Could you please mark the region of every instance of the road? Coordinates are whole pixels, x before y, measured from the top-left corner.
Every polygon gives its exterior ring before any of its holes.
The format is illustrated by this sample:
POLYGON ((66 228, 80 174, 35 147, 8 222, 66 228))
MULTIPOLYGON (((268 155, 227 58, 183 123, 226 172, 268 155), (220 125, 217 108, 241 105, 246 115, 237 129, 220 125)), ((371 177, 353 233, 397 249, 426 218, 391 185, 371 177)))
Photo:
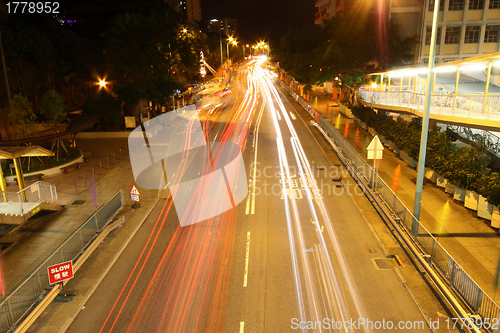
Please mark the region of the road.
MULTIPOLYGON (((357 195, 363 195, 334 154, 323 150, 325 144, 307 117, 303 118, 277 87, 276 76, 264 68, 262 61, 250 61, 241 66, 231 81, 231 94, 205 101, 199 107, 199 119, 210 141, 237 143, 242 150, 250 192, 238 206, 203 222, 181 227, 171 199, 161 201, 77 317, 67 332, 361 332, 388 331, 392 326, 395 331, 401 331, 400 322, 410 331, 429 332, 423 318, 393 269, 395 261, 385 258, 378 242, 353 199, 357 195)), ((195 205, 203 210, 214 209, 197 201, 195 205)), ((186 158, 186 169, 190 159, 186 158)))

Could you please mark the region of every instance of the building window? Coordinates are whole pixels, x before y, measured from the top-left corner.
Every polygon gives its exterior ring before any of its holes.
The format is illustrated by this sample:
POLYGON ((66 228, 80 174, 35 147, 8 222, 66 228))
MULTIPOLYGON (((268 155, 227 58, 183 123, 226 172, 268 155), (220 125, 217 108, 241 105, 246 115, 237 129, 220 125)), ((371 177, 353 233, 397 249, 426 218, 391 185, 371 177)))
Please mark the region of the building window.
POLYGON ((500 0, 490 0, 489 5, 489 9, 496 9, 500 8, 500 0))
POLYGON ((449 3, 449 10, 463 10, 464 8, 464 0, 450 0, 449 3))
POLYGON ((500 25, 487 25, 485 28, 485 35, 484 42, 487 43, 491 43, 498 42, 498 34, 500 29, 500 25))
POLYGON ((483 9, 484 7, 484 0, 469 0, 469 10, 479 9, 483 9))
MULTIPOLYGON (((432 27, 427 27, 425 39, 425 45, 430 45, 431 37, 432 27)), ((436 45, 440 45, 441 37, 441 27, 439 27, 438 26, 437 31, 436 45)))
MULTIPOLYGON (((434 6, 435 2, 434 0, 430 0, 429 7, 429 11, 433 11, 434 10, 434 6)), ((444 0, 441 0, 440 3, 439 10, 442 11, 444 10, 444 0)), ((500 1, 500 0, 497 0, 499 1, 500 1)))
POLYGON ((459 44, 460 39, 461 27, 448 27, 446 28, 445 39, 445 44, 459 44))
POLYGON ((480 26, 467 26, 465 32, 465 36, 464 43, 477 43, 479 42, 480 26))

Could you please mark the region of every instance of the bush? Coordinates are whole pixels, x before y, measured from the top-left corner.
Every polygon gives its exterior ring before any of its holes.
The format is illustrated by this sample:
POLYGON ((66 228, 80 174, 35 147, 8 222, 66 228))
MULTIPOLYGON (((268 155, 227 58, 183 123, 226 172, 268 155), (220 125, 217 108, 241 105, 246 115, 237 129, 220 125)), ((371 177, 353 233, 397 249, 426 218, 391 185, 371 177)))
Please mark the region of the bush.
MULTIPOLYGON (((464 189, 476 192, 486 198, 490 204, 500 205, 500 177, 498 173, 492 173, 488 166, 490 159, 486 154, 487 150, 484 145, 471 143, 468 147, 457 148, 446 134, 437 130, 429 132, 426 153, 426 161, 425 165, 446 178, 450 183, 464 189)), ((420 147, 421 127, 420 120, 414 120, 409 124, 400 117, 396 120, 383 114, 378 114, 369 108, 358 106, 352 109, 353 114, 388 139, 392 141, 414 159, 418 159, 420 147)))

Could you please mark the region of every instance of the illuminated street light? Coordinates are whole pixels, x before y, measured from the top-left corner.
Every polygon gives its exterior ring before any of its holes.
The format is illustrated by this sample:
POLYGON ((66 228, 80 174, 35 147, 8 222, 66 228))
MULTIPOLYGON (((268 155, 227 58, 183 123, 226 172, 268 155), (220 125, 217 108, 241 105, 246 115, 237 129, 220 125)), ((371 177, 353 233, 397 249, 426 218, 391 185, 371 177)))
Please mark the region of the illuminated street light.
POLYGON ((187 29, 185 28, 181 31, 184 33, 188 32, 187 31, 187 29))
POLYGON ((106 81, 102 80, 99 81, 99 86, 103 88, 106 86, 106 81))

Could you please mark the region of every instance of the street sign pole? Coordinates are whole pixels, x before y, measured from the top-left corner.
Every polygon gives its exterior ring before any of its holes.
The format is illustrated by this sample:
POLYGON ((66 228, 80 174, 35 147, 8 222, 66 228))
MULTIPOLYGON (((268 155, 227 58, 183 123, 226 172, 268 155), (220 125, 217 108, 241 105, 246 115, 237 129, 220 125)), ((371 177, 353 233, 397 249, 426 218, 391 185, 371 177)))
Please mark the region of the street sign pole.
POLYGON ((437 29, 440 0, 435 0, 434 7, 434 11, 432 29, 430 47, 427 78, 426 85, 426 95, 421 137, 417 174, 415 197, 413 214, 415 219, 412 223, 412 235, 416 238, 418 234, 418 222, 420 218, 421 205, 423 186, 423 182, 427 142, 428 129, 432 89, 434 84, 431 81, 433 77, 435 57, 435 52, 437 29))
POLYGON ((367 148, 367 157, 368 159, 372 159, 374 160, 372 174, 373 172, 373 178, 371 182, 372 184, 372 189, 375 193, 376 185, 376 160, 378 159, 382 159, 383 153, 384 148, 380 140, 376 134, 369 144, 367 148))

